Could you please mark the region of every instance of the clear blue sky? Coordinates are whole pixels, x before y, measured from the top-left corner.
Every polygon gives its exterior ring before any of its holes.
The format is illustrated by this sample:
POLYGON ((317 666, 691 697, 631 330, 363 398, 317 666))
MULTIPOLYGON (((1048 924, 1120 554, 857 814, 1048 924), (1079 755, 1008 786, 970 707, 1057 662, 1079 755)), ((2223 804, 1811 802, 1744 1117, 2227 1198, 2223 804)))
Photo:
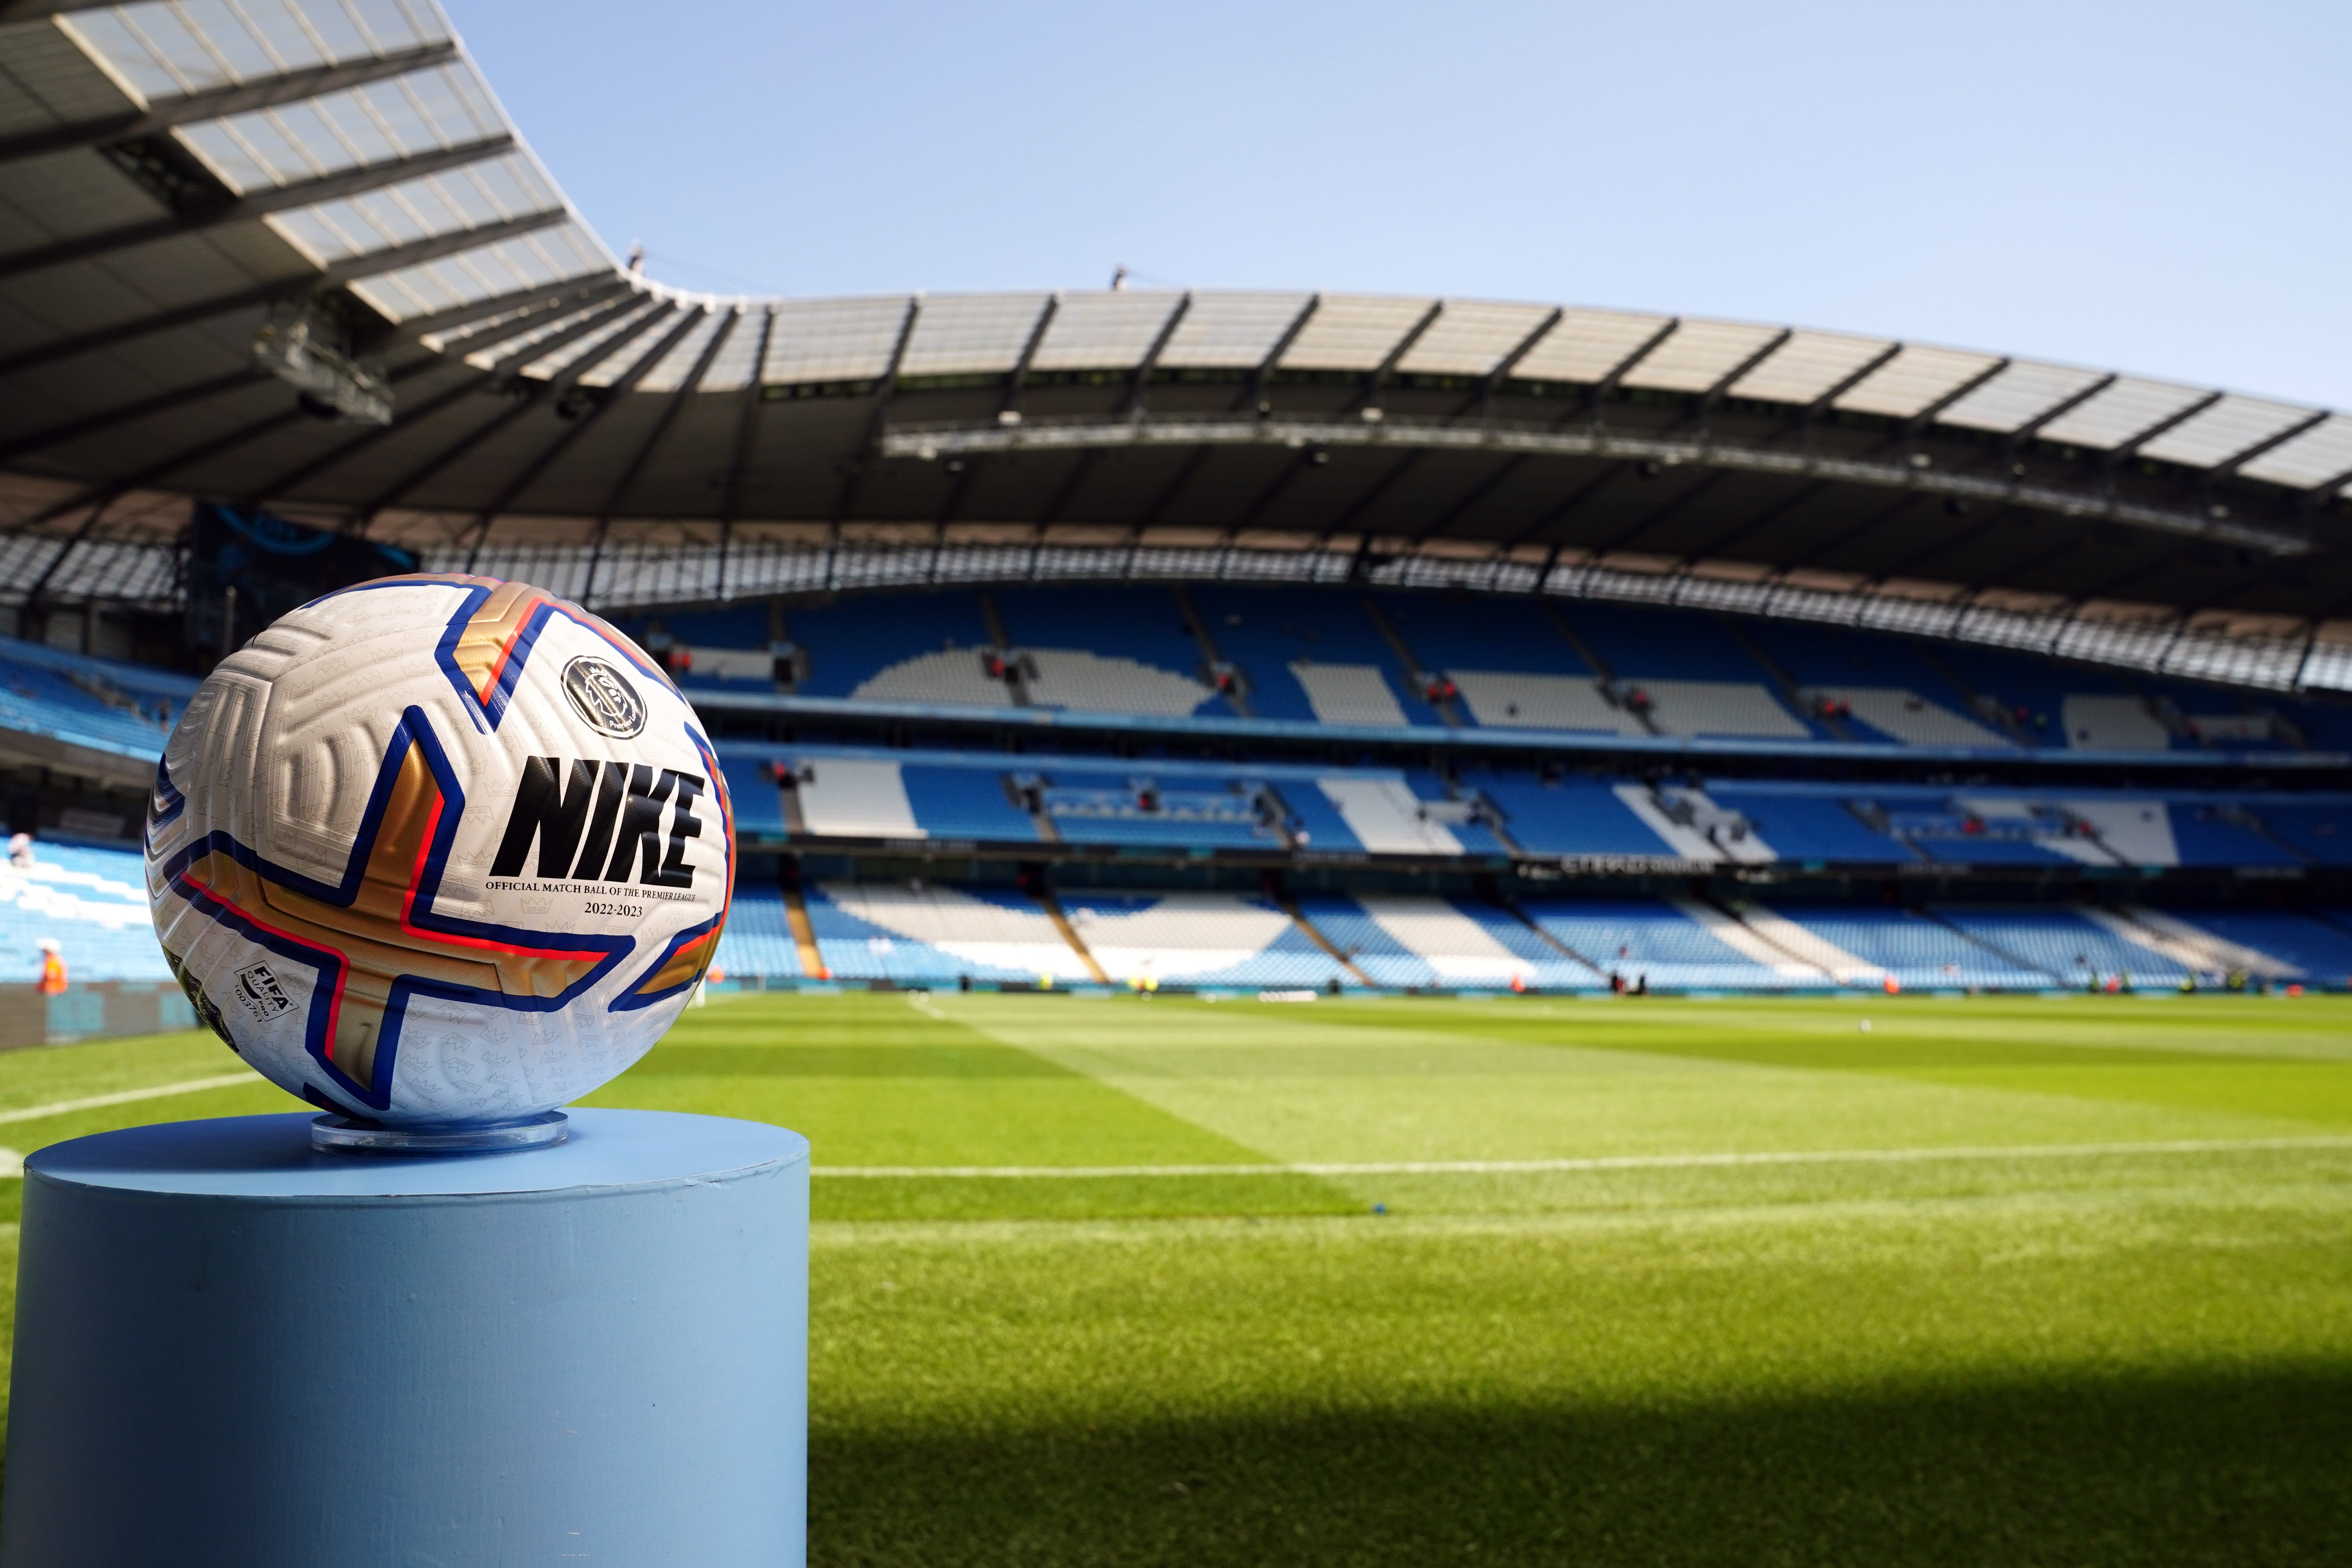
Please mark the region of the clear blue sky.
POLYGON ((2120 368, 2337 406, 2352 405, 2352 4, 772 4, 759 0, 445 0, 496 90, 573 199, 619 253, 642 239, 653 275, 687 288, 799 295, 1102 285, 1119 262, 1150 283, 1423 293, 1635 307, 1860 331, 2120 368))

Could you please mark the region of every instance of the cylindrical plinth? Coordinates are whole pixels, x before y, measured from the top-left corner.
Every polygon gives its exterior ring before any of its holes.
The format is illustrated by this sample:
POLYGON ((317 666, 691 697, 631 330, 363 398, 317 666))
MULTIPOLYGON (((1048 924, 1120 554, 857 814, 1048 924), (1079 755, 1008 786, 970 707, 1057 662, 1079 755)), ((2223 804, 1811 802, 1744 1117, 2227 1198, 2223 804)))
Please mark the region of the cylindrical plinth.
POLYGON ((775 1568, 804 1562, 808 1142, 766 1124, 670 1113, 574 1110, 567 1143, 518 1153, 414 1157, 313 1152, 309 1113, 166 1124, 80 1138, 28 1159, 0 1560, 9 1568, 152 1563, 258 1568, 460 1568, 541 1564, 775 1568))

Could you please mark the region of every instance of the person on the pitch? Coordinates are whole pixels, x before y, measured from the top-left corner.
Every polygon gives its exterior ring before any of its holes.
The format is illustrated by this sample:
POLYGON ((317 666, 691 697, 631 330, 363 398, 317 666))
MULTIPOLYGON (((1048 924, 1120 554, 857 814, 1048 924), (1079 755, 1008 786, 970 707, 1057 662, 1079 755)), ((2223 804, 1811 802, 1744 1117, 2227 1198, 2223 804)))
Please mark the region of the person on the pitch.
POLYGON ((38 988, 39 993, 45 995, 62 994, 68 987, 68 973, 66 963, 62 956, 60 945, 55 939, 43 937, 36 944, 43 955, 38 988))

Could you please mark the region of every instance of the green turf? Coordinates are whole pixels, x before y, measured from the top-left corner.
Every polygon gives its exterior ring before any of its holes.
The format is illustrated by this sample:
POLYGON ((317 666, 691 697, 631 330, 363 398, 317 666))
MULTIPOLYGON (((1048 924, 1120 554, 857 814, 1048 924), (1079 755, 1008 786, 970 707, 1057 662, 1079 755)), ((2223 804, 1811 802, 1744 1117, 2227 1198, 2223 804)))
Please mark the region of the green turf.
MULTIPOLYGON (((1127 998, 850 995, 731 998, 689 1013, 667 1044, 591 1101, 772 1118, 810 1133, 817 1153, 812 1383, 812 1560, 820 1563, 2308 1563, 2352 1562, 2352 1011, 2335 998, 1349 1001, 1296 1005, 1127 998), (1602 1159, 1649 1163, 1537 1172, 1266 1173, 1268 1164, 1602 1159), (849 1175, 840 1168, 1171 1166, 1238 1168, 1178 1176, 849 1175), (1729 1166, 1684 1156, 1832 1156, 1729 1166)), ((0 1112, 235 1070, 216 1045, 178 1037, 0 1055, 0 1112)), ((0 1124, 0 1142, 22 1150, 101 1126, 289 1105, 258 1083, 0 1124)))

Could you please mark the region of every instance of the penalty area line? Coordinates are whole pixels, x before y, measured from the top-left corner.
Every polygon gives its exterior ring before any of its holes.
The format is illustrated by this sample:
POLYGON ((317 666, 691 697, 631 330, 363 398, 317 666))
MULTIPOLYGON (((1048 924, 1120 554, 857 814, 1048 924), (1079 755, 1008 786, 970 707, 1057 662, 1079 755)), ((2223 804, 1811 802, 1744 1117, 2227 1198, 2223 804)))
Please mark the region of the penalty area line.
POLYGON ((268 1081, 250 1070, 92 1096, 0 1111, 0 1124, 27 1121, 67 1113, 131 1103, 146 1100, 268 1081))
POLYGON ((2305 1137, 1931 1148, 1699 1153, 1527 1160, 1069 1166, 814 1166, 816 1177, 860 1179, 1112 1179, 1157 1177, 1527 1174, 1789 1165, 1897 1163, 2088 1157, 2183 1155, 2273 1151, 2352 1150, 2352 1136, 2305 1137))

